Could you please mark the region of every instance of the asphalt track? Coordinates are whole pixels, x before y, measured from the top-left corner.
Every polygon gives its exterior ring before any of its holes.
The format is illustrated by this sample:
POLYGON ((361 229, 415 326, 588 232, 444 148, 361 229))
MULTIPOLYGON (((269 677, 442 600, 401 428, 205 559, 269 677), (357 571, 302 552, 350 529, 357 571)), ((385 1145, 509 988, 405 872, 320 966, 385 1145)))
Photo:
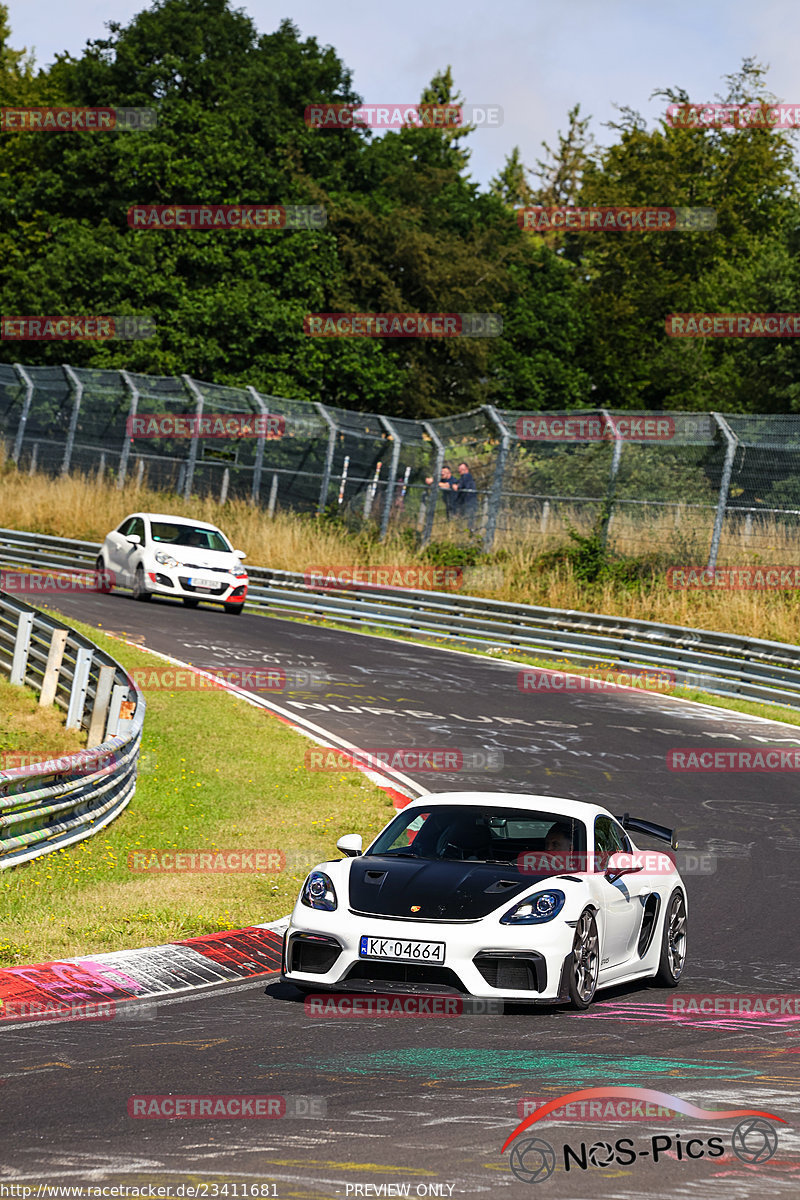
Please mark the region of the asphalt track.
MULTIPOLYGON (((747 1197, 797 1194, 800 1186, 798 1120, 800 1021, 782 1016, 668 1015, 665 1006, 675 993, 640 987, 605 992, 586 1015, 553 1009, 455 1018, 311 1019, 293 988, 261 983, 158 1005, 155 1019, 54 1025, 3 1031, 0 1178, 3 1185, 172 1186, 204 1182, 207 1196, 268 1183, 277 1197, 506 1194, 563 1197, 747 1197), (707 1110, 762 1109, 783 1117, 774 1156, 761 1163, 744 1163, 730 1149, 735 1118, 574 1119, 537 1125, 519 1139, 543 1138, 554 1147, 558 1167, 548 1179, 534 1185, 515 1178, 500 1147, 519 1122, 517 1102, 606 1085, 630 1085, 671 1094, 707 1110), (133 1120, 126 1113, 131 1094, 278 1094, 316 1098, 326 1115, 265 1120, 133 1120), (597 1149, 585 1170, 563 1166, 563 1147, 613 1142, 633 1138, 635 1162, 619 1164, 597 1149), (707 1156, 711 1136, 722 1137, 723 1156, 707 1156), (654 1136, 673 1140, 654 1162, 654 1136), (693 1137, 696 1159, 677 1153, 693 1137)), ((287 711, 357 745, 440 747, 501 752, 503 768, 418 776, 420 784, 439 791, 472 786, 584 798, 679 828, 681 846, 715 855, 714 874, 687 876, 690 905, 689 960, 678 995, 799 994, 797 830, 795 780, 788 774, 675 774, 665 764, 671 747, 800 746, 793 728, 638 692, 520 694, 513 667, 440 649, 249 615, 234 619, 211 607, 190 612, 169 602, 140 605, 121 594, 59 599, 62 613, 144 640, 146 646, 205 668, 270 665, 321 669, 329 681, 321 690, 277 697, 287 711)))

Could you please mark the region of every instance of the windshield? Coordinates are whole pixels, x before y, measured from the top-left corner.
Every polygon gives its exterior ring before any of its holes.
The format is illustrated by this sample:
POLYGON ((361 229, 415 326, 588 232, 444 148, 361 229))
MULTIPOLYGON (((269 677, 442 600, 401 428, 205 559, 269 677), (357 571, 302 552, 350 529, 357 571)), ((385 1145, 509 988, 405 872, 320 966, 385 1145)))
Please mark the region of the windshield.
POLYGON ((153 542, 168 545, 178 545, 213 551, 231 552, 231 547, 225 538, 218 530, 192 526, 188 524, 160 522, 151 522, 151 534, 153 542))
POLYGON ((545 874, 568 871, 571 857, 583 854, 586 848, 586 828, 583 822, 551 812, 500 807, 489 810, 453 805, 440 805, 428 812, 405 810, 395 818, 367 852, 366 856, 411 857, 429 860, 452 860, 500 863, 512 869, 545 874))

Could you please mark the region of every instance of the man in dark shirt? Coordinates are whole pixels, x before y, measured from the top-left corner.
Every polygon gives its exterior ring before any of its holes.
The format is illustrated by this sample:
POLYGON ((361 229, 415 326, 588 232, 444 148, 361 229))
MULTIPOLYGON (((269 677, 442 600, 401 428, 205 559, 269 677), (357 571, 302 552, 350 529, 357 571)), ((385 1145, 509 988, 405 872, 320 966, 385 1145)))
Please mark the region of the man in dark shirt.
POLYGON ((459 478, 457 485, 457 512, 459 516, 465 519, 470 533, 474 532, 477 516, 477 491, 474 479, 466 462, 460 462, 458 466, 459 478))
MULTIPOLYGON (((441 491, 446 511, 446 517, 448 522, 456 513, 459 500, 457 483, 453 478, 451 468, 446 464, 442 466, 440 481, 438 485, 441 491)), ((432 477, 427 477, 425 482, 429 485, 433 483, 432 477)))

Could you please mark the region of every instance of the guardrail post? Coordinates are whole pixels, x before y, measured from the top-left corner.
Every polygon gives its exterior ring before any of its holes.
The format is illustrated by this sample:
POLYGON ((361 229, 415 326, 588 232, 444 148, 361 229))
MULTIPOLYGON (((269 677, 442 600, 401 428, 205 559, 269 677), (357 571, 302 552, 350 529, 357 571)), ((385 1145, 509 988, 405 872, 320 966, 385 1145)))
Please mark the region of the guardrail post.
POLYGON ((39 701, 39 705, 43 707, 52 705, 56 695, 58 681, 68 634, 67 630, 56 629, 52 633, 39 701))
POLYGON ((74 394, 74 400, 66 442, 64 457, 60 473, 65 476, 69 471, 78 419, 84 387, 72 367, 62 363, 62 369, 69 380, 74 394))
MULTIPOLYGON (((266 436, 257 438, 252 488, 251 495, 253 501, 257 502, 260 498, 260 492, 266 436)), ((248 385, 246 389, 256 405, 261 415, 266 416, 269 412, 268 406, 264 404, 259 394, 253 385, 248 385)))
POLYGON ((15 641, 10 679, 10 683, 20 685, 24 684, 34 618, 34 612, 22 612, 19 617, 15 641))
POLYGON ((88 733, 87 748, 92 748, 103 743, 104 738, 104 730, 110 703, 115 671, 113 666, 108 665, 100 667, 96 692, 88 733))
POLYGON ((623 446, 623 442, 616 425, 608 410, 600 409, 601 414, 614 435, 614 447, 605 501, 601 512, 600 533, 601 542, 605 546, 612 514, 617 479, 623 446))
POLYGON ((389 470, 389 476, 386 489, 386 498, 382 515, 380 534, 380 542, 384 541, 388 533, 388 529, 393 503, 399 465, 399 461, 402 445, 402 440, 393 423, 386 417, 379 415, 379 420, 392 442, 392 452, 389 470))
POLYGON ((494 477, 490 494, 486 527, 484 534, 483 545, 484 551, 489 551, 492 547, 494 540, 501 501, 505 469, 512 438, 512 434, 493 405, 483 405, 483 409, 489 416, 501 435, 501 442, 496 462, 494 477))
POLYGON ((14 464, 18 465, 23 443, 25 429, 31 406, 34 390, 33 383, 22 364, 14 364, 14 370, 27 389, 17 429, 11 457, 14 464))
POLYGON ((189 455, 187 461, 186 477, 184 491, 184 498, 190 499, 194 473, 197 457, 200 419, 203 413, 204 403, 204 398, 197 385, 186 373, 180 377, 188 391, 195 397, 196 403, 195 413, 196 423, 195 430, 191 440, 189 455))
POLYGON ((440 489, 439 484, 444 460, 445 450, 444 445, 430 422, 421 422, 423 428, 428 434, 436 449, 436 460, 432 483, 429 488, 427 499, 428 507, 425 516, 425 521, 420 544, 422 548, 428 545, 431 538, 436 509, 436 504, 440 489))
POLYGON ((326 505, 335 450, 336 440, 338 433, 338 425, 325 406, 319 402, 314 402, 314 406, 328 426, 328 441, 324 468, 317 510, 317 515, 322 516, 326 505))
MULTIPOLYGON (((132 442, 132 438, 129 436, 126 427, 126 435, 124 439, 121 452, 117 486, 120 489, 124 488, 132 442)), ((126 387, 130 393, 131 399, 128 417, 132 418, 137 415, 138 408, 139 392, 129 374, 126 370, 121 370, 120 375, 126 387)))
POLYGON ((724 418, 718 412, 712 412, 712 416, 715 420, 719 429, 727 441, 726 451, 709 555, 707 570, 715 570, 727 504, 734 460, 739 440, 724 418))
POLYGON ((128 687, 122 684, 115 684, 112 689, 108 710, 105 740, 108 740, 118 735, 122 708, 128 693, 128 687))
POLYGON ((79 647, 76 656, 75 669, 70 694, 65 729, 79 729, 81 725, 88 687, 90 670, 93 654, 93 650, 89 648, 79 647))

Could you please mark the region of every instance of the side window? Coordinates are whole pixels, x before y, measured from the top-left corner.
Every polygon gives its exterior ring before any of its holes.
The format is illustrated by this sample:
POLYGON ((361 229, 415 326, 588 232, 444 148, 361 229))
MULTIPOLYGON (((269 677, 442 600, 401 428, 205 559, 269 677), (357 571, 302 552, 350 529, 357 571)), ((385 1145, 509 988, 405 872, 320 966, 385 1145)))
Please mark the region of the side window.
POLYGON ((136 520, 137 519, 132 517, 125 520, 119 527, 117 531, 121 536, 127 536, 131 533, 136 520))
POLYGON ((132 522, 132 526, 129 531, 129 535, 138 535, 141 539, 143 545, 145 541, 145 528, 143 518, 134 518, 132 522))
POLYGON ((606 868, 608 858, 614 853, 630 851, 630 844, 624 832, 619 825, 610 818, 601 816, 595 819, 595 871, 603 872, 606 868))

